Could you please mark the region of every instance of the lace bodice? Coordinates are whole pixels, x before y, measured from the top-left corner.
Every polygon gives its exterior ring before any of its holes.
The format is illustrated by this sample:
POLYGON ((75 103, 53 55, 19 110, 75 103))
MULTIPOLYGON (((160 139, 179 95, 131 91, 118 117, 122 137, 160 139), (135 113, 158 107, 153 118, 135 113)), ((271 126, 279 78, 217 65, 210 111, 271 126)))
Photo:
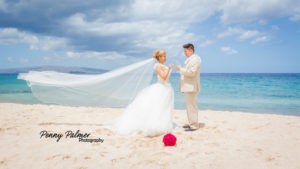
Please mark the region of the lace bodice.
MULTIPOLYGON (((169 79, 172 69, 171 69, 169 74, 166 80, 163 80, 160 76, 156 74, 157 78, 158 78, 157 82, 162 83, 170 83, 169 80, 169 79)), ((156 63, 154 67, 155 69, 156 67, 156 66, 160 65, 164 67, 166 70, 167 72, 168 67, 160 63, 156 63)))

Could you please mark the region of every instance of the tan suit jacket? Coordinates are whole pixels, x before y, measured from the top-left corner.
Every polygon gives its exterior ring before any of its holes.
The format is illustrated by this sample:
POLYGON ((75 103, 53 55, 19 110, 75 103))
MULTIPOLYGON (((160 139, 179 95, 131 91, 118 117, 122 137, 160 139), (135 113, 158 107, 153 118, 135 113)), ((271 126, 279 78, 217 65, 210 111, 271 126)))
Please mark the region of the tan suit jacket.
POLYGON ((194 54, 193 55, 186 59, 184 67, 180 69, 180 77, 179 90, 182 92, 193 92, 197 93, 200 92, 200 69, 201 59, 198 55, 194 54))

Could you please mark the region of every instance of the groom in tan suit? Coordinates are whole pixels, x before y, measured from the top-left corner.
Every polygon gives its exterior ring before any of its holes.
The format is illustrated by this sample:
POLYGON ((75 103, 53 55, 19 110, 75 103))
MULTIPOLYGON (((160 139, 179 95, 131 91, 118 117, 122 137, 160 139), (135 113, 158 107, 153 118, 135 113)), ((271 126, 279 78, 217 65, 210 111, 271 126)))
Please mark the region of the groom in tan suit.
POLYGON ((176 65, 176 69, 180 72, 180 78, 179 89, 184 95, 186 104, 187 114, 189 124, 184 125, 183 128, 186 128, 186 131, 191 131, 199 128, 198 117, 197 95, 200 91, 200 68, 201 58, 195 54, 194 53, 194 45, 189 43, 184 45, 183 44, 184 52, 187 58, 185 62, 185 66, 181 67, 180 65, 176 65))

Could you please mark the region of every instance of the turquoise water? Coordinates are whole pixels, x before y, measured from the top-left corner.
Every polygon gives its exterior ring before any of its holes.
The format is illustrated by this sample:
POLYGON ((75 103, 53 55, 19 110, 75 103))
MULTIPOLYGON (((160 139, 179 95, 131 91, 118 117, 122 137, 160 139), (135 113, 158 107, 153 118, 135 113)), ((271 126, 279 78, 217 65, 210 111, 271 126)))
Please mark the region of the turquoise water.
MULTIPOLYGON (((275 73, 271 74, 265 73, 208 73, 202 73, 200 77, 201 81, 201 91, 198 96, 198 106, 200 110, 204 110, 208 109, 215 110, 241 111, 245 112, 264 113, 269 113, 289 115, 300 115, 300 73, 283 73, 285 74, 275 73)), ((35 103, 42 103, 34 97, 26 83, 26 81, 17 79, 17 74, 10 75, 8 74, 0 74, 0 102, 9 102, 30 104, 35 103)), ((175 109, 185 109, 185 103, 183 94, 178 90, 179 74, 171 74, 170 80, 175 92, 175 109)), ((157 80, 154 78, 152 82, 153 83, 157 80)))

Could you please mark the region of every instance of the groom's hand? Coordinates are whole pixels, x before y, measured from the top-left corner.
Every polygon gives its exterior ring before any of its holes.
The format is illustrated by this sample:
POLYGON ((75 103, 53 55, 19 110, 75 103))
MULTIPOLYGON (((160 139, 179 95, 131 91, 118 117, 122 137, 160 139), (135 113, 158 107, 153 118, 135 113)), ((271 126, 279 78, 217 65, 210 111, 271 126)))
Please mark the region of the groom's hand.
POLYGON ((176 68, 179 72, 181 68, 181 67, 178 63, 176 66, 176 68))

